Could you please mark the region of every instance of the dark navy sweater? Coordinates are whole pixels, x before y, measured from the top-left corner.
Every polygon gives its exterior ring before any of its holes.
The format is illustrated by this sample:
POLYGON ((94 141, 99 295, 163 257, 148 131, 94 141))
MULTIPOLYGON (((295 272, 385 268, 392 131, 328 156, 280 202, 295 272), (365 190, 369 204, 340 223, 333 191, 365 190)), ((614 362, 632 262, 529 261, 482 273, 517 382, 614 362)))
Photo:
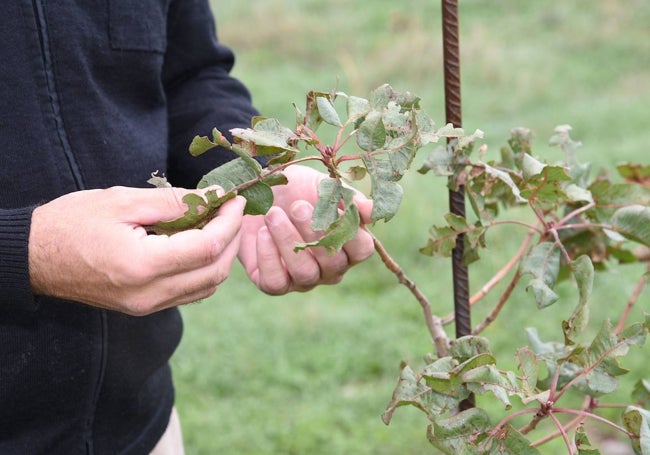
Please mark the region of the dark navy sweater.
POLYGON ((145 317, 134 317, 32 294, 28 268, 28 239, 32 208, 71 191, 120 185, 144 187, 152 171, 161 170, 177 186, 194 187, 205 171, 230 158, 224 151, 193 159, 186 150, 194 134, 208 134, 215 125, 222 130, 248 125, 254 112, 247 90, 229 75, 234 59, 231 52, 217 42, 208 0, 5 0, 0 25, 0 454, 148 454, 165 430, 173 402, 173 389, 168 361, 181 338, 182 324, 178 310, 170 309, 145 317))

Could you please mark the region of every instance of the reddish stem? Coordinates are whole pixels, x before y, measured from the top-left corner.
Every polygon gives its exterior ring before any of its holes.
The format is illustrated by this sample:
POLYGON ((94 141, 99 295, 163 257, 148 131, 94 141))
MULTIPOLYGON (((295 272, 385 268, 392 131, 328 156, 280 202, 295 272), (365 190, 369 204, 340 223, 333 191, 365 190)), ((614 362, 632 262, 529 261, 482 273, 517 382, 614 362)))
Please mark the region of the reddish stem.
MULTIPOLYGON (((645 286, 647 279, 644 274, 639 280, 635 288, 628 301, 615 330, 615 333, 618 334, 622 331, 632 309, 637 301, 645 286)), ((650 271, 650 264, 648 267, 650 271)))

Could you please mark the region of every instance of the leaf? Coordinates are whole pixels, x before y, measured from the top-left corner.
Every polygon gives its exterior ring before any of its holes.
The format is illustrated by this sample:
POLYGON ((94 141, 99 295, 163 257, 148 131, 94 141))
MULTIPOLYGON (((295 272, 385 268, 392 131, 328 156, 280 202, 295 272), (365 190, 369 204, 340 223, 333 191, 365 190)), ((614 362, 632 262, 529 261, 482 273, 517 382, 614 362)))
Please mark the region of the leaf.
POLYGON ((318 112, 324 121, 329 124, 334 126, 341 127, 342 125, 341 121, 337 112, 332 103, 328 97, 318 96, 316 100, 318 112))
POLYGON ((594 277, 594 266, 588 255, 582 255, 571 263, 571 268, 579 290, 579 302, 570 318, 562 323, 566 345, 573 344, 575 339, 586 327, 589 319, 589 311, 588 302, 592 292, 594 277))
POLYGON ((326 178, 321 181, 319 185, 318 192, 319 197, 314 210, 312 225, 313 231, 321 231, 326 229, 339 218, 339 207, 342 201, 346 207, 352 202, 352 198, 354 194, 353 190, 344 187, 339 179, 326 178))
POLYGON ((511 191, 514 197, 516 202, 521 203, 525 203, 526 199, 522 197, 519 188, 515 183, 512 178, 509 174, 501 170, 495 168, 484 163, 484 167, 487 174, 489 176, 497 179, 504 183, 511 191))
POLYGON ((650 406, 650 381, 643 379, 639 379, 635 384, 631 396, 632 400, 634 404, 642 408, 648 410, 650 406))
POLYGON ((437 134, 437 130, 435 128, 435 122, 423 111, 420 110, 416 112, 416 124, 419 136, 419 141, 422 146, 425 146, 429 144, 438 142, 441 136, 437 134))
POLYGON ((433 171, 434 175, 441 176, 448 176, 453 175, 453 171, 454 157, 452 148, 445 146, 438 146, 433 149, 426 158, 418 172, 425 175, 429 171, 433 171))
POLYGON ((650 246, 650 207, 638 205, 623 207, 617 210, 612 217, 611 224, 619 234, 630 240, 640 243, 646 246, 650 246))
MULTIPOLYGON (((543 361, 548 371, 548 375, 543 380, 538 378, 538 387, 541 389, 546 389, 550 387, 551 378, 553 378, 558 368, 560 368, 558 380, 558 386, 560 387, 575 377, 582 370, 577 366, 560 361, 567 357, 568 350, 565 344, 551 341, 544 342, 540 339, 536 328, 529 327, 525 329, 529 342, 531 348, 542 362, 543 361)), ((529 397, 533 399, 538 399, 535 397, 529 397)), ((540 402, 545 402, 545 399, 540 402)))
POLYGON ((539 372, 539 365, 535 353, 528 347, 522 347, 517 350, 515 355, 517 360, 519 369, 522 374, 522 389, 526 395, 530 396, 536 393, 536 390, 539 372))
POLYGON ((241 184, 257 179, 261 174, 261 166, 257 162, 253 160, 256 167, 251 167, 247 162, 240 158, 236 158, 220 166, 205 174, 197 186, 199 188, 204 188, 215 185, 222 187, 225 191, 229 191, 241 184))
POLYGON ((576 387, 583 392, 592 396, 598 396, 602 394, 610 393, 616 390, 618 383, 615 377, 628 373, 627 369, 620 367, 617 358, 626 354, 630 345, 636 345, 644 343, 647 332, 647 325, 640 323, 634 324, 617 336, 614 331, 611 322, 607 320, 602 323, 601 328, 588 347, 577 347, 564 360, 580 367, 582 371, 587 371, 587 374, 576 383, 576 387))
POLYGON ((588 203, 593 202, 593 197, 590 191, 575 184, 571 183, 564 188, 565 192, 569 201, 572 202, 586 202, 588 203))
POLYGON ((147 180, 147 184, 148 183, 158 188, 167 188, 172 187, 172 186, 164 175, 158 175, 158 171, 154 171, 156 172, 151 173, 151 178, 147 180))
POLYGON ((436 416, 452 410, 458 406, 459 400, 448 395, 433 392, 429 386, 422 381, 408 365, 403 365, 397 385, 393 392, 391 400, 384 411, 381 416, 383 422, 388 426, 396 409, 401 406, 410 405, 422 410, 431 420, 436 416))
POLYGON ((559 298, 553 290, 559 271, 560 263, 560 252, 553 242, 543 242, 533 247, 522 263, 521 268, 522 275, 529 274, 533 275, 525 290, 532 290, 538 308, 544 308, 556 302, 559 298))
POLYGON ((627 181, 637 183, 650 189, 650 164, 622 163, 617 166, 618 173, 627 181))
POLYGON ((182 231, 190 229, 199 229, 214 217, 218 208, 227 201, 235 197, 235 193, 231 192, 227 192, 222 196, 218 196, 216 191, 209 191, 205 193, 205 198, 197 194, 193 193, 186 194, 182 200, 188 207, 187 211, 180 217, 176 219, 168 221, 161 221, 149 227, 149 230, 159 235, 163 234, 170 235, 182 231))
POLYGON ((554 129, 554 134, 549 141, 549 145, 559 147, 565 156, 565 162, 568 167, 569 173, 572 179, 578 186, 582 187, 586 186, 591 166, 589 163, 583 164, 578 161, 576 152, 581 147, 582 143, 572 140, 569 133, 572 129, 570 125, 559 125, 554 129))
POLYGON ((578 450, 578 455, 600 455, 600 451, 591 447, 591 444, 585 432, 583 423, 577 427, 576 432, 574 438, 575 445, 578 450))
POLYGON ((457 373, 452 374, 452 370, 456 369, 459 365, 458 359, 448 356, 436 360, 426 366, 422 374, 422 377, 433 392, 456 398, 458 401, 470 395, 463 385, 457 373))
POLYGON ((234 128, 230 130, 235 142, 244 148, 249 156, 265 156, 286 153, 294 154, 300 151, 294 145, 299 138, 295 134, 292 130, 284 126, 276 119, 270 118, 259 117, 254 119, 252 128, 234 128))
POLYGON ((377 221, 382 219, 387 222, 396 214, 401 202, 403 194, 403 190, 400 185, 391 180, 394 178, 390 162, 365 155, 363 155, 362 160, 370 176, 371 182, 371 192, 370 196, 373 201, 373 209, 371 215, 372 221, 377 221))
POLYGON ((513 455, 540 455, 540 452, 535 447, 531 446, 531 442, 511 425, 506 425, 501 428, 495 437, 490 440, 491 444, 489 451, 485 450, 483 453, 487 453, 495 455, 500 455, 504 454, 513 455))
POLYGON ((218 129, 214 128, 212 131, 213 136, 213 140, 211 140, 206 136, 195 136, 192 141, 189 147, 189 151, 192 156, 198 156, 213 148, 220 146, 230 149, 232 145, 218 129))
POLYGON ((478 222, 473 226, 469 225, 464 217, 449 213, 444 216, 448 224, 447 226, 433 226, 429 231, 429 238, 426 245, 418 250, 423 254, 431 256, 438 255, 436 256, 450 257, 455 246, 459 235, 464 234, 464 262, 468 264, 479 258, 478 249, 486 246, 485 241, 485 234, 486 228, 478 222))
POLYGON ((348 96, 346 106, 348 118, 348 122, 354 122, 363 117, 370 111, 370 102, 366 99, 354 96, 348 96))
MULTIPOLYGON (((254 167, 241 158, 236 158, 214 169, 204 176, 198 184, 198 188, 204 188, 215 185, 219 186, 227 192, 243 185, 249 185, 239 191, 247 200, 244 212, 251 215, 265 214, 273 203, 273 193, 264 179, 260 179, 261 171, 261 166, 253 159, 254 167), (261 181, 254 182, 259 179, 261 181)), ((283 180, 282 177, 269 179, 267 176, 266 182, 277 184, 285 183, 286 179, 283 180)))
POLYGON ((427 437, 432 444, 443 453, 453 455, 503 454, 508 455, 539 455, 539 451, 535 448, 530 446, 530 442, 510 425, 505 425, 492 437, 488 437, 488 432, 492 430, 489 417, 484 409, 472 408, 447 418, 437 418, 428 428, 427 437))
POLYGON ((533 197, 538 201, 556 203, 563 199, 568 199, 563 184, 571 180, 566 167, 545 165, 540 173, 525 177, 521 190, 522 197, 529 199, 533 197))
POLYGON ((488 432, 491 428, 490 420, 488 414, 483 410, 479 408, 471 408, 448 418, 441 418, 435 419, 432 425, 430 425, 427 436, 430 442, 437 448, 446 454, 462 454, 477 453, 476 449, 472 450, 472 447, 476 447, 476 441, 479 436, 488 432))
POLYGON ((522 168, 523 174, 524 179, 529 179, 534 176, 540 175, 546 166, 545 164, 537 160, 527 153, 524 153, 523 156, 522 168))
POLYGON ((295 245, 294 252, 309 247, 324 247, 331 253, 336 251, 340 251, 344 244, 355 238, 360 224, 360 216, 356 206, 354 204, 350 204, 339 218, 329 226, 324 235, 317 241, 295 245))
POLYGON ((589 188, 597 205, 594 211, 597 220, 603 223, 609 223, 614 214, 620 207, 632 205, 650 206, 650 187, 647 188, 636 184, 627 183, 615 184, 606 179, 600 179, 592 183, 589 188))
POLYGON ((370 99, 370 104, 373 109, 378 109, 380 110, 387 107, 390 102, 393 102, 401 106, 405 109, 418 109, 420 98, 409 92, 400 92, 396 91, 388 84, 383 84, 371 92, 370 99))
POLYGON ((622 416, 624 425, 627 430, 635 436, 630 439, 636 453, 644 455, 650 455, 650 411, 634 406, 628 406, 622 416))
POLYGON ((365 117, 359 126, 356 136, 357 145, 364 151, 368 153, 381 149, 384 145, 386 141, 386 131, 380 111, 370 111, 365 117))
POLYGON ((470 392, 477 394, 483 394, 490 392, 500 401, 505 405, 505 409, 509 410, 512 406, 508 396, 515 395, 521 395, 523 394, 517 384, 516 378, 512 372, 501 373, 493 363, 476 367, 462 374, 462 380, 465 384, 470 392))
POLYGON ((485 337, 473 335, 466 335, 468 336, 463 336, 452 341, 449 347, 450 355, 462 362, 481 354, 488 353, 486 354, 491 354, 490 344, 488 339, 485 337))
POLYGON ((266 214, 273 204, 274 200, 273 192, 269 186, 261 181, 251 186, 240 191, 239 194, 246 199, 246 204, 244 210, 244 214, 249 215, 261 215, 266 214))
POLYGON ((430 256, 434 256, 451 257, 452 252, 456 245, 456 239, 458 234, 449 226, 432 226, 429 231, 429 238, 426 245, 419 249, 420 253, 430 256))
POLYGON ((362 180, 367 175, 367 171, 365 167, 361 166, 352 166, 347 172, 348 176, 350 180, 355 181, 362 180))
POLYGON ((306 112, 304 118, 300 123, 304 124, 308 128, 315 132, 323 121, 323 120, 318 107, 318 98, 325 97, 331 102, 333 102, 333 97, 329 92, 309 91, 306 97, 306 112))

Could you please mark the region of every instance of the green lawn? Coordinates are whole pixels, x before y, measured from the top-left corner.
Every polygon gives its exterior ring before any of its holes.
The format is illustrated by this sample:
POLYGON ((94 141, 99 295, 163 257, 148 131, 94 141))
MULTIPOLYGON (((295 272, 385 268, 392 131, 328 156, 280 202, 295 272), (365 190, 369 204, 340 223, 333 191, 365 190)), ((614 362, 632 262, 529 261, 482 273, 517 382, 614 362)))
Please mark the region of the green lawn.
MULTIPOLYGON (((265 297, 248 282, 239 266, 211 300, 183 308, 186 335, 172 362, 188 454, 393 454, 436 453, 426 440, 426 418, 413 409, 401 408, 388 428, 379 419, 396 382, 401 359, 419 367, 423 355, 431 350, 419 306, 382 266, 376 256, 349 272, 342 284, 284 297, 265 297)), ((464 127, 484 130, 490 153, 496 154, 514 126, 527 126, 536 133, 536 150, 548 157, 546 142, 556 124, 572 124, 574 139, 584 142, 582 161, 592 161, 598 168, 626 160, 648 162, 650 87, 650 4, 645 0, 574 0, 552 1, 501 0, 462 0, 460 13, 464 127)), ((302 106, 307 90, 337 88, 361 96, 386 81, 399 90, 415 91, 438 124, 444 123, 440 3, 435 1, 255 0, 247 2, 213 2, 220 39, 235 49, 238 58, 234 73, 249 86, 259 110, 290 125, 294 116, 292 102, 302 106)), ((444 181, 414 174, 403 179, 406 198, 396 219, 372 229, 431 299, 438 315, 448 314, 452 305, 449 261, 424 257, 416 250, 425 243, 428 226, 441 221, 448 208, 444 181)), ((528 295, 519 290, 499 321, 487 331, 502 366, 512 367, 514 349, 525 342, 523 327, 549 321, 539 329, 544 336, 560 337, 559 321, 568 315, 576 299, 576 290, 568 282, 559 288, 567 314, 540 313, 528 295)), ((642 269, 629 266, 599 274, 593 302, 593 319, 617 318, 642 269)), ((523 231, 503 229, 490 234, 483 264, 470 269, 471 290, 476 291, 516 250, 523 231)), ((633 371, 621 382, 628 385, 644 375, 648 348, 625 361, 633 371)), ((498 297, 498 288, 473 314, 477 323, 498 297)), ((647 289, 635 314, 648 309, 647 289)), ((542 453, 561 453, 549 446, 542 453)))

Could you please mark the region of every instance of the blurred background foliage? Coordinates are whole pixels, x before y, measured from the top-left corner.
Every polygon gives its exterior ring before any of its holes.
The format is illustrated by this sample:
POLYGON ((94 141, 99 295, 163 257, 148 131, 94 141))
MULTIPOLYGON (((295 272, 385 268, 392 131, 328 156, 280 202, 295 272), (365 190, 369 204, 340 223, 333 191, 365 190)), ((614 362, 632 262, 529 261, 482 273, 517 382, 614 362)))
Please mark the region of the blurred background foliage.
MULTIPOLYGON (((264 296, 248 281, 238 265, 213 298, 184 308, 185 336, 172 361, 187 454, 391 454, 436 453, 425 439, 426 419, 414 409, 401 408, 388 428, 378 418, 389 400, 403 359, 418 369, 423 355, 432 350, 418 304, 375 257, 351 270, 341 284, 283 297, 264 296)), ((526 126, 535 132, 534 153, 552 162, 561 158, 558 150, 548 148, 547 141, 557 124, 571 124, 573 138, 583 142, 582 160, 594 163, 595 171, 622 161, 647 162, 650 139, 650 3, 645 0, 565 0, 561 1, 497 0, 460 0, 463 123, 466 130, 483 129, 489 155, 496 158, 512 127, 526 126)), ((363 97, 382 82, 418 94, 426 111, 442 126, 444 114, 440 2, 420 0, 359 2, 351 0, 254 0, 242 2, 213 1, 219 39, 234 50, 238 59, 233 73, 247 85, 260 112, 293 126, 293 102, 302 107, 306 91, 337 89, 363 97)), ((413 173, 404 178, 405 200, 395 220, 371 228, 406 271, 432 300, 436 314, 446 315, 452 310, 451 267, 447 260, 426 258, 416 251, 426 243, 428 227, 441 221, 448 210, 445 181, 413 173)), ((577 290, 567 281, 559 287, 560 302, 541 313, 530 296, 520 289, 487 333, 502 368, 516 368, 512 357, 516 348, 526 343, 523 328, 535 324, 543 338, 561 339, 560 321, 568 316, 577 300, 577 290)), ((593 300, 592 332, 606 316, 616 321, 643 268, 635 266, 615 267, 598 275, 593 300)), ((476 292, 517 250, 524 233, 521 229, 502 228, 491 233, 481 262, 469 268, 472 292, 476 292)), ((622 379, 623 390, 645 374, 648 350, 643 348, 624 361, 633 371, 622 379)), ((504 286, 499 287, 473 311, 475 324, 494 305, 504 286)), ((649 308, 647 289, 632 317, 649 308)), ((555 446, 543 447, 543 453, 557 453, 555 446)))

